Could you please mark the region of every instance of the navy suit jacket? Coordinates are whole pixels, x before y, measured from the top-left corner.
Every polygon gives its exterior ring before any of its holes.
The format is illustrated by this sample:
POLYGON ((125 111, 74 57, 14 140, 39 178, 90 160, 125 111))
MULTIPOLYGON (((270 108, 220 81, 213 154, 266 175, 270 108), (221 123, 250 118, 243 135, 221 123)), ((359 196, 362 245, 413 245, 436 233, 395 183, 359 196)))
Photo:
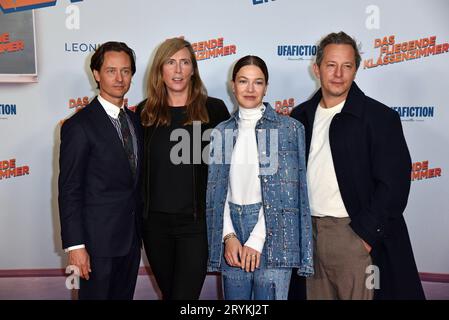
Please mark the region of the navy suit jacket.
POLYGON ((123 145, 115 128, 99 101, 96 97, 91 103, 64 122, 61 129, 60 166, 60 171, 58 183, 59 194, 58 198, 63 248, 81 244, 85 244, 87 250, 90 255, 101 257, 108 257, 125 256, 129 251, 135 234, 140 240, 140 234, 142 203, 141 195, 142 131, 138 118, 133 112, 126 110, 133 123, 137 137, 138 145, 138 162, 135 180, 130 167, 123 145))

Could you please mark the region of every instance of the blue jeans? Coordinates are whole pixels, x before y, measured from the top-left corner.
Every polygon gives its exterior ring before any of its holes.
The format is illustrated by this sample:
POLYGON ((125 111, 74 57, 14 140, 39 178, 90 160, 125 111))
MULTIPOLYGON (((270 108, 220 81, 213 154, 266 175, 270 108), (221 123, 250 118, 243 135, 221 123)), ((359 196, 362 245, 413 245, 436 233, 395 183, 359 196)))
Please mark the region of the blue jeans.
MULTIPOLYGON (((288 292, 292 268, 266 268, 266 259, 265 250, 263 250, 259 268, 252 272, 247 272, 238 267, 230 267, 222 256, 222 277, 224 292, 224 298, 227 300, 286 300, 288 296, 288 292)), ((257 222, 260 209, 262 203, 258 203, 249 205, 237 205, 229 202, 231 218, 236 234, 242 245, 246 242, 250 234, 257 222)))

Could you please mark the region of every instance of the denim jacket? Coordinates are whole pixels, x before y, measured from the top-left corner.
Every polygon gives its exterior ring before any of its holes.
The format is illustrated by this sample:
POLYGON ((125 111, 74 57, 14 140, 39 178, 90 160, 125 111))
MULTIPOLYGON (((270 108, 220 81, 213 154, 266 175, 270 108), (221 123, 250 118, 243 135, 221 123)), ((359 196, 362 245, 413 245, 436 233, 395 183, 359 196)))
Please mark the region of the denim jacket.
MULTIPOLYGON (((297 267, 299 275, 308 276, 313 274, 312 234, 310 208, 307 194, 305 152, 304 128, 301 123, 289 117, 277 114, 269 104, 265 104, 265 112, 255 126, 259 158, 259 163, 262 198, 266 227, 266 237, 264 246, 267 268, 290 267, 297 267)), ((237 135, 239 115, 237 110, 229 119, 219 124, 212 133, 211 137, 207 192, 206 199, 206 217, 209 249, 208 266, 208 271, 220 271, 223 252, 223 243, 222 238, 224 209, 229 183, 230 160, 237 135)))

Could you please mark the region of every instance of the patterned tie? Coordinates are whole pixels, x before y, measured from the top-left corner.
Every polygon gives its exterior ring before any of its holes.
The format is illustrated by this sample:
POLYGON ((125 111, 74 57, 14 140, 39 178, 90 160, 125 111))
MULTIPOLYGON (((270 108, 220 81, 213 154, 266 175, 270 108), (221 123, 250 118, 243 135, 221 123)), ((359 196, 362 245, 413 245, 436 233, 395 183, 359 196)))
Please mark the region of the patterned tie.
POLYGON ((135 178, 136 172, 135 155, 134 155, 132 138, 126 115, 124 109, 122 108, 119 113, 119 118, 122 136, 123 142, 123 146, 129 161, 131 169, 133 176, 133 178, 135 178))

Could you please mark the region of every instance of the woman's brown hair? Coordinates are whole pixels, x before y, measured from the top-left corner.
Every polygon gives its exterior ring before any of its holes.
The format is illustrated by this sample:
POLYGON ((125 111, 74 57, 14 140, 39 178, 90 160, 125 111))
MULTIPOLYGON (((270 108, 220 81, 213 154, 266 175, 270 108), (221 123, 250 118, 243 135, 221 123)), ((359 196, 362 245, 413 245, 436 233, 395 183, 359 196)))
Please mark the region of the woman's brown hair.
POLYGON ((193 68, 193 74, 190 79, 188 98, 186 103, 187 109, 187 119, 185 125, 190 124, 194 121, 209 122, 209 116, 206 108, 207 92, 205 87, 200 77, 197 61, 191 44, 186 40, 179 38, 172 38, 165 41, 161 44, 157 50, 149 73, 147 89, 147 101, 141 113, 142 124, 145 126, 156 125, 156 126, 169 125, 171 121, 168 103, 168 93, 162 75, 164 65, 175 53, 184 48, 189 50, 193 68))

